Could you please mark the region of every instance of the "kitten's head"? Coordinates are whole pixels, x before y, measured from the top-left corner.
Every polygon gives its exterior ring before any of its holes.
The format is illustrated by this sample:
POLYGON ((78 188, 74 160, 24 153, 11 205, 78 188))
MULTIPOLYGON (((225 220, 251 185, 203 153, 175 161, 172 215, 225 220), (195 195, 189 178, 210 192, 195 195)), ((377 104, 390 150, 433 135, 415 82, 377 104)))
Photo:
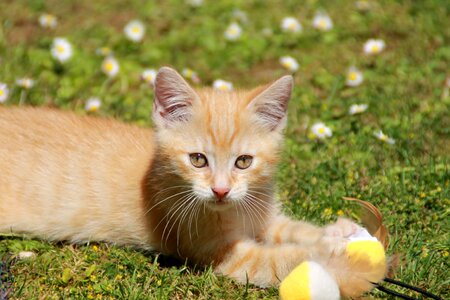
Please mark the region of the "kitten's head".
POLYGON ((284 76, 269 85, 249 91, 221 91, 210 89, 194 90, 174 69, 163 67, 158 73, 155 84, 155 98, 153 112, 153 119, 156 127, 159 150, 158 160, 165 160, 163 164, 187 183, 198 200, 207 202, 209 208, 222 209, 249 198, 260 198, 272 182, 272 178, 278 159, 283 129, 286 123, 286 108, 291 95, 293 80, 291 76, 284 76))

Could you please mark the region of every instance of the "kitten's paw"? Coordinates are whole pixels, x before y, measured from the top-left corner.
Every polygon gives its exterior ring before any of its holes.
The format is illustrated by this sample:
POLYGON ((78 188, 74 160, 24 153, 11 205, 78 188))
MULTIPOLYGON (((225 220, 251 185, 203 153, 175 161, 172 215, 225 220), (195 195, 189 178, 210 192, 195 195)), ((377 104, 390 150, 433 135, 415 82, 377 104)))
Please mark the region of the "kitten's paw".
POLYGON ((350 220, 345 218, 340 218, 333 224, 331 224, 325 227, 325 236, 329 237, 344 238, 348 238, 353 235, 357 233, 358 231, 362 230, 362 227, 350 220))

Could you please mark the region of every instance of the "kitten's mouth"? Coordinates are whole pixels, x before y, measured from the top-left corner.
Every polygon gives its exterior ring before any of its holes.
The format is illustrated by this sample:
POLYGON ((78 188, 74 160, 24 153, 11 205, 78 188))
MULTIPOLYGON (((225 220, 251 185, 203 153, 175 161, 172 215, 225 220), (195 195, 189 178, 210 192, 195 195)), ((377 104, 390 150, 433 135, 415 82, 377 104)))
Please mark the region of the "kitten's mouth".
POLYGON ((209 201, 207 202, 207 206, 211 209, 217 211, 222 211, 232 207, 232 202, 230 201, 223 201, 212 200, 214 201, 209 201))

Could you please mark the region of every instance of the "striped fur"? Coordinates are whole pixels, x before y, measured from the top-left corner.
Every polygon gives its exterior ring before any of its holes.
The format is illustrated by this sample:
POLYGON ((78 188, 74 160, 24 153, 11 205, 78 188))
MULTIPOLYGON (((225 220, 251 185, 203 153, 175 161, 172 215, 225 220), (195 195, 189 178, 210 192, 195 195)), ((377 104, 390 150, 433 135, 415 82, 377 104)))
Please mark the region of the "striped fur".
POLYGON ((274 200, 273 175, 279 158, 283 127, 286 122, 286 110, 292 87, 292 77, 286 76, 269 85, 249 91, 244 90, 228 92, 205 89, 193 90, 173 69, 163 68, 158 74, 156 82, 156 97, 153 113, 155 130, 124 124, 113 120, 77 115, 73 113, 41 108, 0 107, 0 232, 26 233, 49 240, 66 240, 76 243, 91 241, 103 241, 147 248, 184 258, 199 264, 213 264, 218 274, 224 274, 243 282, 247 280, 260 286, 277 285, 293 268, 306 259, 321 263, 339 283, 343 295, 356 295, 371 288, 366 278, 381 279, 382 269, 376 278, 363 265, 353 270, 342 251, 345 247, 345 237, 355 231, 356 225, 343 219, 325 229, 303 222, 293 221, 281 214, 274 200), (208 160, 208 167, 194 168, 189 159, 190 153, 203 153, 208 160), (233 166, 240 155, 252 155, 252 165, 244 171, 233 166), (230 189, 223 201, 218 201, 213 192, 214 187, 230 189))

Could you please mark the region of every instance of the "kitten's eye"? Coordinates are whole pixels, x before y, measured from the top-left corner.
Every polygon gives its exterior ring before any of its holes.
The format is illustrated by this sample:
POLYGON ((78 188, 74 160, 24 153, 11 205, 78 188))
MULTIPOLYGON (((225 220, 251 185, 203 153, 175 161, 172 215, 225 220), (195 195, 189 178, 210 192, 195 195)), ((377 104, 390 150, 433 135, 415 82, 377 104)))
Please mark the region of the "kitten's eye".
POLYGON ((189 154, 192 165, 197 168, 202 168, 208 165, 208 163, 207 159, 205 155, 200 153, 191 153, 193 154, 189 154))
POLYGON ((253 158, 252 156, 248 155, 241 155, 236 159, 235 166, 240 169, 247 169, 252 164, 253 158))

